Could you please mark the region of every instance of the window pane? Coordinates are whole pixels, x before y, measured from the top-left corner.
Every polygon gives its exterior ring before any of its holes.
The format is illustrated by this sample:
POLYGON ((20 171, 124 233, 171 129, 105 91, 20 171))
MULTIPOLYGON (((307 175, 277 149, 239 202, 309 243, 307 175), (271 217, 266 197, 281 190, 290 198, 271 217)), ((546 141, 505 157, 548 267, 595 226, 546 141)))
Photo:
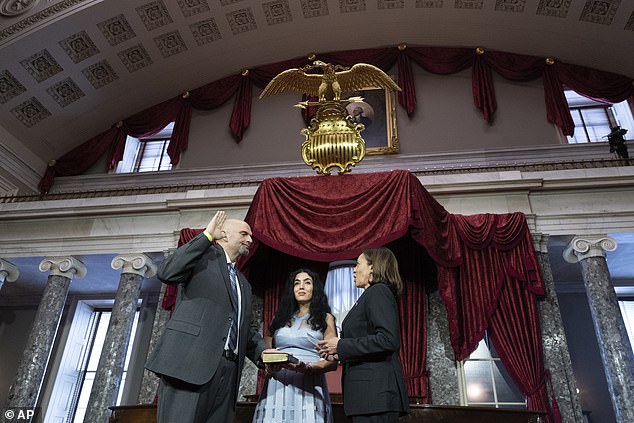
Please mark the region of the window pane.
POLYGON ((116 171, 118 173, 128 173, 167 170, 172 168, 167 150, 174 126, 174 122, 170 122, 165 128, 149 137, 139 139, 127 136, 123 159, 118 165, 116 171))
POLYGON ((462 372, 464 384, 460 384, 462 401, 466 401, 466 405, 477 406, 526 409, 525 399, 502 364, 498 354, 490 340, 486 331, 484 337, 479 343, 477 348, 459 368, 462 372))
POLYGON ((607 142, 607 135, 611 132, 609 120, 606 113, 606 108, 590 108, 581 110, 586 126, 586 129, 591 142, 607 142))
POLYGON ((478 346, 474 352, 470 355, 469 359, 489 359, 491 358, 491 354, 488 347, 487 346, 485 339, 483 339, 479 342, 478 346))
POLYGON ((495 347, 488 337, 488 333, 485 333, 485 337, 484 339, 489 350, 490 356, 495 359, 499 359, 499 355, 496 350, 495 347))
POLYGON ((152 141, 142 141, 145 147, 141 149, 142 153, 142 156, 138 162, 139 164, 137 168, 138 172, 154 171, 159 170, 168 170, 172 167, 169 161, 169 157, 163 157, 164 151, 165 153, 170 140, 154 140, 152 141))
MULTIPOLYGON (((87 369, 79 397, 77 403, 74 422, 82 422, 86 411, 98 364, 103 347, 111 315, 110 311, 95 312, 95 314, 100 315, 98 326, 94 336, 94 343, 91 351, 87 369)), ((137 311, 134 318, 130 338, 128 345, 122 378, 119 388, 116 405, 121 403, 124 388, 133 344, 135 337, 140 313, 137 311)))
POLYGON ((634 351, 634 300, 624 300, 619 302, 619 304, 628 335, 631 346, 634 351))
POLYGON ((565 90, 565 95, 570 108, 571 116, 575 125, 574 135, 571 137, 567 137, 569 143, 608 142, 606 135, 611 132, 611 128, 618 125, 626 128, 629 126, 634 127, 634 120, 631 109, 626 101, 619 103, 611 104, 591 99, 578 94, 571 90, 565 90))
POLYGON ((574 128, 574 133, 572 137, 567 137, 570 144, 583 143, 588 143, 588 138, 585 131, 581 113, 579 109, 573 109, 571 108, 570 112, 572 117, 575 129, 574 128))
POLYGON ((510 376, 500 361, 493 361, 494 366, 493 371, 495 384, 498 400, 498 402, 524 402, 524 397, 515 385, 510 376))
POLYGON ((87 368, 88 371, 96 371, 106 335, 111 313, 109 312, 101 312, 98 326, 93 346, 89 360, 87 368))
POLYGON ((93 385, 95 374, 94 372, 86 372, 85 378, 77 405, 76 410, 74 421, 75 423, 79 423, 83 422, 86 411, 91 390, 93 385))
POLYGON ((344 266, 332 268, 328 271, 324 289, 336 321, 337 332, 341 332, 341 323, 349 311, 363 292, 363 290, 356 287, 354 282, 353 271, 354 266, 344 266))
POLYGON ((491 377, 491 371, 489 362, 468 361, 464 363, 465 378, 466 382, 467 400, 469 403, 476 402, 494 402, 493 385, 491 377))

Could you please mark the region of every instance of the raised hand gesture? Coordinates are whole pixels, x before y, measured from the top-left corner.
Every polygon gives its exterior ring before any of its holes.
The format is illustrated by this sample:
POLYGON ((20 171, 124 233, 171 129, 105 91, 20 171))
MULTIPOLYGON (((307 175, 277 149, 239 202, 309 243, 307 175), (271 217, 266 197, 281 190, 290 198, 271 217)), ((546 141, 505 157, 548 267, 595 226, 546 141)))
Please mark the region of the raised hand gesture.
POLYGON ((223 237, 222 233, 222 229, 226 220, 226 216, 225 211, 217 211, 216 213, 207 226, 208 227, 204 230, 214 238, 214 241, 223 237))

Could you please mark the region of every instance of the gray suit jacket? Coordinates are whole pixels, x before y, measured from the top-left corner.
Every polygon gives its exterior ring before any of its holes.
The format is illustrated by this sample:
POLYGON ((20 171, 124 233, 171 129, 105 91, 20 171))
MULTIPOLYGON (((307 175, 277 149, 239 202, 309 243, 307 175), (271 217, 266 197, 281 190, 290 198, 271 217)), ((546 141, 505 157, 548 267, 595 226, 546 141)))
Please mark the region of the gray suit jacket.
MULTIPOLYGON (((174 311, 156 348, 146 364, 146 368, 155 373, 179 379, 192 384, 201 385, 210 381, 215 372, 222 355, 232 314, 230 294, 230 278, 224 251, 220 246, 211 244, 205 235, 201 233, 186 244, 180 247, 159 266, 157 277, 163 282, 169 284, 181 284, 174 311)), ((238 384, 243 366, 245 355, 256 363, 266 346, 252 319, 252 309, 251 286, 243 275, 238 271, 238 276, 241 292, 241 315, 238 351, 238 384)))
POLYGON ((402 369, 398 358, 400 343, 400 326, 396 299, 386 284, 378 283, 367 288, 342 322, 341 338, 337 347, 339 358, 343 365, 342 380, 344 411, 347 416, 391 412, 398 412, 404 415, 409 410, 408 397, 403 378, 402 369))

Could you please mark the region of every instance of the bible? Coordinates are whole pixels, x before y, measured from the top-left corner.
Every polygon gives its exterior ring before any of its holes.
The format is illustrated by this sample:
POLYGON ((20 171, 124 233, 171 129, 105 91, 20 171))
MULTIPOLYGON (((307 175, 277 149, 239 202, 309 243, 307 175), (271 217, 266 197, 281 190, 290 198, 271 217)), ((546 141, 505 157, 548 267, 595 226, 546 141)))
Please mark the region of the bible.
POLYGON ((262 355, 262 359, 263 363, 268 364, 275 364, 294 363, 298 363, 299 359, 292 355, 287 352, 280 351, 276 351, 270 352, 265 351, 262 355))

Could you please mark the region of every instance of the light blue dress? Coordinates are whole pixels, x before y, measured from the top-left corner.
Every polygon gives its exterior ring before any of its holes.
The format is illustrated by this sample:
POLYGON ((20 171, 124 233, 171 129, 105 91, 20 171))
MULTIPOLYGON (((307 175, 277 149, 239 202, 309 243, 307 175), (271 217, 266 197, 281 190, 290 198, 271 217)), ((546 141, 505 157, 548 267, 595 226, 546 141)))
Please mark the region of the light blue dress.
MULTIPOLYGON (((332 423, 332 416, 329 395, 324 374, 308 375, 283 368, 267 378, 254 414, 253 423, 332 423)), ((316 342, 323 339, 323 332, 312 330, 307 322, 309 314, 300 317, 293 317, 291 327, 286 326, 278 329, 274 335, 274 346, 280 350, 291 353, 301 361, 308 363, 313 363, 321 360, 315 349, 316 342)))

